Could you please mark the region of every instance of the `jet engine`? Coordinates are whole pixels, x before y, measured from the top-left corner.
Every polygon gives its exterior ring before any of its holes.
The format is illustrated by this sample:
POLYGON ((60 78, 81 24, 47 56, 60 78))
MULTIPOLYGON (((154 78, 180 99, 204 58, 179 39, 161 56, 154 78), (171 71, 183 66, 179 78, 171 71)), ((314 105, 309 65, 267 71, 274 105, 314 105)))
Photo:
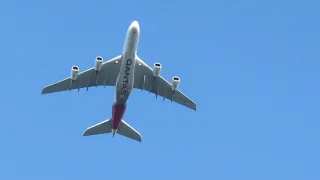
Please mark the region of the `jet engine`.
POLYGON ((176 91, 178 88, 180 82, 180 78, 176 76, 175 75, 172 79, 172 82, 171 86, 173 91, 176 91))
POLYGON ((154 66, 153 71, 153 75, 154 77, 158 77, 160 74, 161 68, 161 64, 159 63, 155 63, 154 66))
POLYGON ((96 71, 100 71, 103 63, 103 58, 101 56, 97 56, 95 59, 95 64, 94 68, 96 71))
POLYGON ((79 67, 77 66, 72 66, 71 73, 71 78, 72 80, 76 80, 79 73, 79 67))

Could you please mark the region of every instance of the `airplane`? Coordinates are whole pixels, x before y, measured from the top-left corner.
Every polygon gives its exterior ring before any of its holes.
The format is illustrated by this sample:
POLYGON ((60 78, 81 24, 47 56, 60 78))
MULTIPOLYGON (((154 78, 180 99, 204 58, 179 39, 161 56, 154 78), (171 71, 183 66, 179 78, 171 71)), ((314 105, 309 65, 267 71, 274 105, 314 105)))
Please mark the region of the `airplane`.
POLYGON ((137 52, 140 34, 140 29, 138 21, 133 21, 129 27, 126 33, 123 49, 121 54, 105 62, 101 56, 96 56, 94 67, 79 73, 80 70, 78 66, 72 66, 70 77, 45 87, 42 91, 42 94, 52 93, 77 89, 78 91, 82 88, 86 88, 88 92, 89 87, 100 86, 114 86, 116 89, 115 100, 112 106, 112 116, 111 118, 94 125, 86 129, 83 136, 87 136, 108 133, 112 133, 113 138, 117 134, 142 142, 141 134, 122 119, 126 110, 126 103, 133 89, 138 89, 147 91, 156 95, 156 97, 161 96, 163 100, 168 99, 193 110, 196 111, 196 103, 178 90, 180 79, 178 76, 173 76, 171 84, 160 75, 162 66, 159 62, 155 63, 153 69, 137 56, 137 52))

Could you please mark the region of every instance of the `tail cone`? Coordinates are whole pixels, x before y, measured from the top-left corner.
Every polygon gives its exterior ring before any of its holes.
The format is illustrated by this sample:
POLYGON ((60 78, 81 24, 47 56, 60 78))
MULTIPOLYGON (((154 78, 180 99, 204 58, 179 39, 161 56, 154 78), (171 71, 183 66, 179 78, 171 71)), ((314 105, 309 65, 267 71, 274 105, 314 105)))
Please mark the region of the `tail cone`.
POLYGON ((117 131, 116 129, 112 129, 112 133, 113 137, 114 137, 117 131))

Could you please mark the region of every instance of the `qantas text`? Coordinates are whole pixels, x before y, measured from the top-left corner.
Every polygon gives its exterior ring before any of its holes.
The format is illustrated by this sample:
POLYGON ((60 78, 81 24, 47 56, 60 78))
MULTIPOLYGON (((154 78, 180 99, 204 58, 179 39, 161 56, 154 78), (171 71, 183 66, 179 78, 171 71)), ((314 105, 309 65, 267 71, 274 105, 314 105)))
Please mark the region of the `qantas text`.
POLYGON ((126 67, 124 79, 122 85, 121 91, 121 95, 126 95, 127 93, 127 89, 128 79, 130 72, 129 74, 130 68, 131 63, 132 65, 132 60, 130 59, 129 58, 126 62, 126 67))

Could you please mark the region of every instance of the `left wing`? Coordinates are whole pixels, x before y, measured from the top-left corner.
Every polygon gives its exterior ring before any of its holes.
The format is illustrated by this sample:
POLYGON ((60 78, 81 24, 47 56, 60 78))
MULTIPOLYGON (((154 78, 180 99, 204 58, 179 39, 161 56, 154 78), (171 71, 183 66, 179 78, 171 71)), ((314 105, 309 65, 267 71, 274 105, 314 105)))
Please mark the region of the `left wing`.
POLYGON ((153 70, 142 60, 138 57, 137 58, 137 59, 135 67, 135 71, 134 88, 135 88, 148 91, 153 93, 157 96, 162 96, 164 101, 165 98, 180 104, 191 109, 196 110, 196 104, 192 100, 177 89, 177 90, 173 91, 172 88, 171 84, 161 76, 159 75, 157 78, 153 77, 153 70))
POLYGON ((100 70, 96 74, 96 70, 93 68, 87 70, 78 74, 76 80, 72 80, 71 77, 65 79, 55 83, 46 87, 42 90, 42 94, 52 93, 61 91, 77 89, 84 88, 84 87, 88 88, 94 86, 98 86, 102 85, 107 86, 114 86, 116 83, 117 77, 119 73, 121 64, 121 55, 118 56, 110 60, 103 63, 100 70))

